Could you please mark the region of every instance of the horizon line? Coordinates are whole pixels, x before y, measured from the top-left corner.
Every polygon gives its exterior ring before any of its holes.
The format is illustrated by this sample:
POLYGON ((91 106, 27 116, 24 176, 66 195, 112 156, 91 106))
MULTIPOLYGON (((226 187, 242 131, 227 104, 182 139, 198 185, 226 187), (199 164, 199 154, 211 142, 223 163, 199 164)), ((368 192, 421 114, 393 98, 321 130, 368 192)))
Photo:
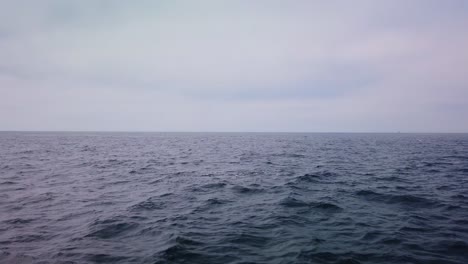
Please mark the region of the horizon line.
POLYGON ((247 133, 284 134, 288 133, 295 134, 468 134, 468 132, 453 132, 431 131, 364 131, 299 131, 187 131, 167 131, 145 130, 138 130, 134 131, 128 130, 0 130, 0 133, 18 132, 23 133, 247 133))

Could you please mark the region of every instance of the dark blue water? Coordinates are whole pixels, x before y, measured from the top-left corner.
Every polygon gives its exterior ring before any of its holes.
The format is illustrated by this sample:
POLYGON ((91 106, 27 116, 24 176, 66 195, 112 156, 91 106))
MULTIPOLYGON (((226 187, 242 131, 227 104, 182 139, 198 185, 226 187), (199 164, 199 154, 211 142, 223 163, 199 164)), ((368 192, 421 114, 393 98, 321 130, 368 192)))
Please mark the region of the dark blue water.
POLYGON ((468 134, 221 134, 211 133, 5 133, 0 133, 0 263, 364 263, 468 263, 468 134))

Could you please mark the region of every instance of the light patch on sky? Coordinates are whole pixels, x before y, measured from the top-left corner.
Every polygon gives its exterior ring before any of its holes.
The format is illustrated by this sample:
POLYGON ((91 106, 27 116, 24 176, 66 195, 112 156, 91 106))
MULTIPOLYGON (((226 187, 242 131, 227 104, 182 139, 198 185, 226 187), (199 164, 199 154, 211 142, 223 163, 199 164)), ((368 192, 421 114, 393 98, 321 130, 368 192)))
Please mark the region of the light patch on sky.
POLYGON ((279 1, 272 0, 190 1, 48 0, 0 0, 0 130, 151 131, 300 131, 323 132, 468 132, 468 31, 468 0, 367 0, 279 1))

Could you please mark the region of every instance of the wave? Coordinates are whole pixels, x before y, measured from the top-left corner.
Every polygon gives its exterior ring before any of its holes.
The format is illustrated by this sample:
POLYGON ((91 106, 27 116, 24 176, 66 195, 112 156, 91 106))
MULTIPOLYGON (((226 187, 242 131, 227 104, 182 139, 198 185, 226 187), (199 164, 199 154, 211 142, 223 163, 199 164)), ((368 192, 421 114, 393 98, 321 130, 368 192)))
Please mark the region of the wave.
POLYGON ((214 183, 210 183, 199 186, 193 187, 189 190, 196 192, 210 192, 217 191, 227 186, 227 183, 223 182, 216 182, 214 183))
POLYGON ((168 247, 157 254, 157 260, 153 263, 157 264, 170 263, 229 263, 238 258, 224 252, 221 247, 218 253, 210 253, 203 242, 181 236, 177 236, 171 246, 168 247), (203 247, 206 250, 202 250, 203 247))
POLYGON ((28 224, 34 221, 36 219, 29 219, 19 218, 15 218, 13 219, 5 220, 4 223, 12 225, 21 225, 28 224))
POLYGON ((264 263, 438 263, 467 264, 468 202, 466 172, 467 136, 442 136, 418 135, 426 144, 413 144, 414 135, 311 134, 306 136, 293 134, 162 134, 158 133, 136 134, 48 134, 8 137, 0 133, 1 178, 0 185, 0 263, 224 263, 231 264, 264 263))
POLYGON ((388 204, 406 205, 414 207, 433 207, 439 205, 436 201, 421 197, 413 195, 405 194, 401 195, 391 194, 385 194, 379 193, 369 190, 361 190, 355 193, 357 196, 362 197, 370 201, 380 202, 388 204))
POLYGON ((99 253, 97 254, 87 254, 83 257, 87 260, 94 263, 119 263, 125 261, 127 261, 132 258, 131 257, 108 254, 99 253))
POLYGON ((278 203, 284 207, 291 208, 303 208, 318 209, 326 211, 330 211, 337 212, 343 210, 341 207, 332 203, 322 202, 310 202, 291 197, 287 197, 278 203))
POLYGON ((261 188, 252 188, 236 185, 237 186, 233 186, 232 189, 233 191, 239 194, 256 194, 264 192, 265 190, 261 188))
POLYGON ((122 235, 134 229, 140 225, 134 222, 127 222, 122 220, 112 219, 107 220, 94 222, 90 227, 92 231, 84 237, 91 237, 103 239, 111 239, 122 235))
POLYGON ((167 204, 164 202, 159 200, 158 201, 159 197, 151 197, 144 201, 134 205, 130 207, 131 210, 136 211, 149 210, 147 211, 157 210, 161 210, 165 208, 166 208, 167 204))

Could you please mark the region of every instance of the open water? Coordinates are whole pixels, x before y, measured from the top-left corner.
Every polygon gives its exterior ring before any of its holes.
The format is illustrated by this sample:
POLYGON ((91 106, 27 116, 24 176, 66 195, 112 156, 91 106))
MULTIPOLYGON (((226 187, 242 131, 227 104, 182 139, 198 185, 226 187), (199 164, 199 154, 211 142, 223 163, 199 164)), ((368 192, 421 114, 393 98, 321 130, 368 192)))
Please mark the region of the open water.
POLYGON ((180 133, 43 133, 1 132, 0 137, 0 263, 302 263, 468 263, 468 134, 356 134, 180 133))

